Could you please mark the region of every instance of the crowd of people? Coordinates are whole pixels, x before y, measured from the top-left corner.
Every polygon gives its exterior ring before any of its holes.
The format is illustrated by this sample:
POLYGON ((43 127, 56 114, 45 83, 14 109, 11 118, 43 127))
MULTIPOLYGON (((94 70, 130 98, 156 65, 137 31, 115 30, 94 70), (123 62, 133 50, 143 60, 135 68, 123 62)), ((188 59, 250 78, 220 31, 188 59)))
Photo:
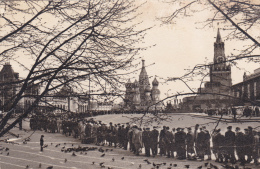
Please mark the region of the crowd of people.
POLYGON ((255 106, 256 107, 248 106, 242 106, 240 107, 223 108, 214 109, 212 108, 205 109, 204 112, 205 113, 209 115, 230 115, 235 116, 233 115, 238 115, 242 117, 260 117, 260 114, 259 107, 255 106))
POLYGON ((130 125, 129 123, 123 124, 114 124, 111 122, 108 124, 102 123, 102 121, 96 121, 91 118, 90 120, 82 121, 76 121, 72 119, 68 120, 58 120, 41 118, 43 119, 32 119, 30 124, 33 130, 37 126, 39 126, 35 129, 44 130, 47 132, 60 132, 66 135, 81 139, 83 143, 92 143, 98 145, 105 145, 122 148, 126 151, 128 149, 136 155, 140 154, 144 147, 145 156, 151 156, 155 157, 157 155, 165 156, 169 158, 176 158, 180 160, 186 159, 188 160, 211 160, 212 153, 216 158, 216 162, 229 162, 233 163, 240 162, 241 166, 254 160, 254 162, 257 166, 260 154, 260 132, 258 132, 251 127, 244 129, 244 133, 240 131, 240 127, 236 127, 235 132, 232 130, 232 126, 227 127, 227 131, 223 134, 221 133, 221 129, 215 129, 211 134, 205 126, 196 125, 193 129, 189 127, 185 129, 180 127, 171 129, 167 126, 165 126, 159 131, 155 125, 152 129, 148 128, 141 128, 134 124, 130 125), (38 125, 34 122, 36 121, 42 125, 38 125), (55 123, 57 125, 50 125, 55 123))

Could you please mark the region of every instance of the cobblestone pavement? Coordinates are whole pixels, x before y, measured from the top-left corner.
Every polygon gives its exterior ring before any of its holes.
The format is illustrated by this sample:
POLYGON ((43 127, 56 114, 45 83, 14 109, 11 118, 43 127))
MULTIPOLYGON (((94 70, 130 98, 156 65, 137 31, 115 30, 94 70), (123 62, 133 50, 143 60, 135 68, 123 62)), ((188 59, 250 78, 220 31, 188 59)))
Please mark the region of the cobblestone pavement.
MULTIPOLYGON (((8 143, 1 141, 0 144, 0 168, 3 169, 34 168, 32 169, 41 168, 46 168, 49 166, 53 166, 53 168, 69 169, 94 169, 99 168, 130 169, 146 169, 157 168, 152 165, 154 164, 161 164, 159 168, 164 169, 170 168, 175 169, 180 169, 187 168, 187 164, 192 169, 196 169, 202 165, 202 169, 207 169, 211 164, 216 165, 220 169, 224 168, 220 164, 213 161, 194 161, 180 160, 158 156, 154 157, 145 157, 143 153, 139 156, 134 156, 131 152, 118 148, 113 148, 106 145, 102 147, 105 151, 104 153, 97 151, 75 152, 76 156, 72 156, 73 152, 66 152, 68 153, 61 152, 62 147, 70 148, 79 146, 86 147, 95 147, 99 148, 101 147, 90 144, 81 144, 80 140, 65 136, 58 133, 48 133, 41 131, 36 131, 34 132, 29 130, 28 132, 20 131, 15 127, 11 132, 14 134, 19 134, 19 138, 17 138, 12 135, 8 134, 4 137, 0 138, 2 140, 9 138, 8 143), (44 144, 48 145, 42 153, 40 150, 39 140, 42 133, 44 136, 44 144), (24 144, 22 139, 29 137, 31 135, 31 140, 24 144), (145 160, 147 159, 152 164, 148 164, 145 160), (104 157, 100 156, 105 153, 104 157), (208 163, 207 167, 204 165, 208 163)), ((193 117, 189 117, 181 115, 176 115, 173 121, 169 122, 164 122, 159 125, 165 125, 174 124, 181 127, 185 121, 187 125, 193 125, 193 123, 199 123, 199 124, 211 122, 213 120, 193 117)), ((102 115, 94 118, 106 122, 123 123, 129 121, 129 118, 140 115, 102 115)), ((249 163, 246 167, 254 169, 259 168, 249 163)), ((28 122, 24 122, 24 128, 28 129, 29 127, 28 122)), ((209 123, 209 129, 214 127, 215 123, 209 123)), ((225 127, 229 124, 221 123, 220 128, 225 127)), ((248 124, 234 124, 243 127, 248 126, 248 124)), ((258 124, 250 123, 251 127, 258 124)), ((243 169, 240 165, 239 168, 243 169)))

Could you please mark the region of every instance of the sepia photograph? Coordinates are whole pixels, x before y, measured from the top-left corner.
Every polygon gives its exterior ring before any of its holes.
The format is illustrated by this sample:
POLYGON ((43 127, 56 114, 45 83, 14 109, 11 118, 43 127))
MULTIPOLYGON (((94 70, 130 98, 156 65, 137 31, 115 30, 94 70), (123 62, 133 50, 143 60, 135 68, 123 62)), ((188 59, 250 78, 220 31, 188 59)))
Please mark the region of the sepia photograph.
POLYGON ((260 160, 260 0, 0 0, 0 169, 172 169, 258 169, 260 160))

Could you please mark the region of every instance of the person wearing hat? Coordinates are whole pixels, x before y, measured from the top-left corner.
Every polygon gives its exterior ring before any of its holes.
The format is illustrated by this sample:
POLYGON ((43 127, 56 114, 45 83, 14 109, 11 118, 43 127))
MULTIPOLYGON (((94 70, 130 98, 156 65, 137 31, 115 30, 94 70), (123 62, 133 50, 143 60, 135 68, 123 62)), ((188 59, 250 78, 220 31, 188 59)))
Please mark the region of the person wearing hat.
POLYGON ((194 158, 195 153, 194 148, 194 133, 193 135, 191 127, 188 127, 187 130, 188 131, 186 137, 187 153, 187 159, 189 160, 193 160, 194 158))
POLYGON ((165 140, 166 134, 165 136, 166 130, 166 126, 163 126, 163 128, 160 132, 159 137, 159 143, 160 153, 161 157, 162 155, 166 155, 166 149, 165 140))
POLYGON ((203 126, 203 131, 205 134, 205 155, 209 156, 208 157, 207 161, 208 160, 211 160, 211 155, 210 140, 211 136, 210 136, 209 132, 206 128, 206 126, 203 126))
POLYGON ((249 125, 247 129, 245 129, 245 136, 244 134, 245 140, 245 155, 247 155, 247 161, 245 162, 250 163, 252 161, 253 151, 254 138, 253 133, 253 128, 250 126, 249 125))
POLYGON ((245 153, 244 144, 245 146, 244 134, 241 132, 239 127, 236 127, 235 132, 235 141, 236 151, 238 158, 238 160, 242 166, 243 165, 245 164, 245 155, 244 151, 245 153))
POLYGON ((235 148, 235 134, 232 130, 232 126, 228 126, 227 128, 227 132, 225 134, 225 139, 226 151, 227 153, 225 158, 225 162, 228 162, 229 159, 231 163, 235 163, 235 161, 236 161, 234 152, 235 148))
POLYGON ((152 154, 153 156, 157 155, 158 151, 157 144, 158 146, 158 140, 159 132, 156 128, 156 126, 154 126, 152 132, 151 130, 150 136, 151 148, 152 154))
POLYGON ((213 151, 214 156, 215 154, 216 160, 215 162, 220 162, 220 159, 221 155, 219 149, 220 151, 220 138, 221 136, 220 129, 215 129, 212 134, 213 151))
POLYGON ((150 146, 151 148, 150 142, 151 144, 150 139, 150 128, 145 128, 145 129, 142 133, 142 139, 145 150, 145 156, 150 157, 150 146))
POLYGON ((182 128, 177 128, 177 133, 175 135, 175 142, 177 153, 177 158, 181 160, 186 159, 186 155, 185 142, 186 134, 183 130, 182 132, 182 128))
POLYGON ((43 151, 44 140, 43 139, 44 135, 41 135, 40 142, 40 147, 41 147, 40 151, 43 151))
POLYGON ((197 146, 196 149, 197 153, 197 157, 202 160, 204 160, 205 150, 205 144, 206 146, 205 139, 205 134, 202 127, 200 129, 200 133, 199 131, 197 135, 196 146, 197 146))
POLYGON ((173 141, 173 137, 174 137, 172 133, 168 130, 170 129, 167 125, 166 130, 165 145, 166 149, 167 157, 170 158, 172 153, 171 152, 171 144, 173 141))
POLYGON ((143 144, 142 137, 142 133, 141 128, 138 128, 137 126, 133 128, 132 143, 133 141, 134 147, 134 154, 139 155, 140 152, 143 144))

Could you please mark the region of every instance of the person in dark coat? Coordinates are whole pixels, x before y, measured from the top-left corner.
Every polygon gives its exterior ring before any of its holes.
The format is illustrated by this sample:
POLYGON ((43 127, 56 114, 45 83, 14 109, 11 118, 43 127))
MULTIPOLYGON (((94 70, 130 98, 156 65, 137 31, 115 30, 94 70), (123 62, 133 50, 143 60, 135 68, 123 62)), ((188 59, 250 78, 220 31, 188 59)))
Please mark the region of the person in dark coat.
POLYGON ((238 158, 238 160, 242 166, 243 165, 245 164, 245 155, 244 150, 245 152, 244 147, 245 142, 244 138, 244 134, 241 132, 239 127, 236 127, 235 140, 236 151, 238 158))
POLYGON ((169 131, 169 127, 167 125, 166 129, 166 133, 164 134, 166 134, 165 141, 166 149, 167 157, 170 158, 171 156, 171 144, 173 140, 173 136, 174 137, 172 133, 169 131))
POLYGON ((207 161, 208 160, 211 160, 211 154, 210 141, 211 135, 210 137, 209 131, 205 128, 207 127, 203 126, 203 130, 205 134, 205 155, 209 156, 208 157, 207 161))
POLYGON ((201 129, 200 127, 200 131, 197 135, 197 139, 196 141, 197 147, 196 152, 197 150, 197 155, 199 159, 204 160, 205 146, 205 134, 202 127, 201 129))
POLYGON ((158 151, 157 144, 158 146, 158 140, 159 132, 154 125, 153 129, 150 134, 151 148, 153 156, 157 155, 158 151))
MULTIPOLYGON (((213 151, 214 156, 215 154, 216 160, 215 162, 220 162, 221 157, 220 148, 221 142, 220 144, 221 138, 222 137, 220 131, 221 131, 220 129, 216 129, 216 131, 215 129, 212 135, 213 151)), ((223 162, 223 158, 222 156, 222 160, 223 162)))
POLYGON ((43 151, 44 140, 43 139, 44 135, 41 135, 40 142, 40 147, 41 147, 40 151, 43 151))
POLYGON ((145 129, 142 133, 142 139, 145 150, 145 155, 148 157, 150 157, 150 150, 151 146, 150 142, 151 144, 150 139, 150 128, 145 128, 145 129))
POLYGON ((253 149, 254 138, 252 128, 250 125, 247 130, 246 128, 245 131, 245 136, 244 134, 245 142, 245 155, 247 155, 247 161, 245 162, 250 163, 252 161, 253 149))
POLYGON ((192 160, 194 156, 195 151, 194 150, 194 133, 193 135, 192 130, 189 126, 189 128, 187 128, 188 133, 187 133, 186 137, 187 153, 187 158, 190 160, 192 160))
POLYGON ((166 155, 165 139, 166 135, 165 136, 166 130, 166 126, 163 126, 163 128, 160 132, 159 138, 159 142, 160 153, 161 157, 162 155, 166 155))
POLYGON ((182 130, 185 130, 181 128, 177 128, 177 133, 175 135, 175 141, 177 153, 177 158, 181 160, 186 159, 186 152, 185 145, 186 133, 182 130))
POLYGON ((230 162, 235 163, 235 161, 236 161, 234 152, 235 148, 235 134, 232 130, 232 126, 228 126, 227 129, 228 130, 225 134, 225 139, 226 151, 227 153, 225 158, 225 162, 229 162, 227 161, 230 160, 230 162))

